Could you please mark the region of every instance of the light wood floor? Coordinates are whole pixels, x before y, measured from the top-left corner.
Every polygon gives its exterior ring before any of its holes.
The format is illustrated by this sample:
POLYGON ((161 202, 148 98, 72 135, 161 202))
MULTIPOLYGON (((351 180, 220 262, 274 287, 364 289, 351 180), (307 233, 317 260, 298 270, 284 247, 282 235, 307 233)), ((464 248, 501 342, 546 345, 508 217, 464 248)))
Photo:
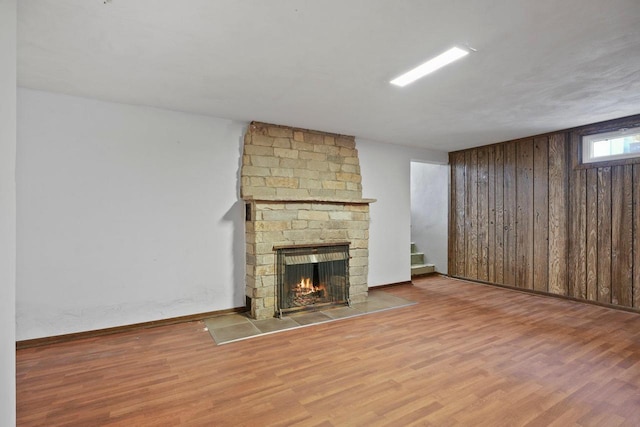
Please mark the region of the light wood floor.
POLYGON ((593 426, 640 425, 640 315, 585 304, 533 295, 436 276, 414 281, 415 286, 406 285, 385 289, 390 293, 416 301, 417 305, 260 337, 217 347, 200 321, 17 351, 17 413, 19 426, 170 425, 237 426, 299 425, 304 426, 450 425, 489 426, 593 426))

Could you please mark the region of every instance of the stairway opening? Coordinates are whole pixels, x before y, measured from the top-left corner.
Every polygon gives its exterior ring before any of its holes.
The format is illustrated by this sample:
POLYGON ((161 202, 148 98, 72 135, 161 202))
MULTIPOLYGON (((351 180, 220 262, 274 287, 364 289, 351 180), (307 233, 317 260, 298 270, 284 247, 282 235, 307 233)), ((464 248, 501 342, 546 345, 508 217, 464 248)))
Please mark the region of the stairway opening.
POLYGON ((411 257, 411 275, 415 276, 434 272, 447 273, 447 263, 448 257, 447 248, 448 228, 449 166, 412 161, 410 166, 411 172, 411 248, 409 256, 411 257))

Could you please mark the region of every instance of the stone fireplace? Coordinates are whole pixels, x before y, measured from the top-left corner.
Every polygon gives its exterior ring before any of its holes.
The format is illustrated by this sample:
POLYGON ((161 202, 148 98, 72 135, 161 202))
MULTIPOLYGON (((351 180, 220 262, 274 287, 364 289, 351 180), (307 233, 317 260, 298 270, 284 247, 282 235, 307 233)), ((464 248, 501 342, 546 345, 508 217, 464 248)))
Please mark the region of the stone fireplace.
POLYGON ((360 167, 354 137, 256 122, 251 122, 245 135, 241 175, 241 195, 246 204, 246 297, 251 316, 256 319, 265 319, 304 307, 363 302, 367 297, 369 204, 376 200, 362 198, 360 167), (287 265, 293 272, 289 278, 279 275, 287 265), (294 281, 293 276, 302 276, 294 281))

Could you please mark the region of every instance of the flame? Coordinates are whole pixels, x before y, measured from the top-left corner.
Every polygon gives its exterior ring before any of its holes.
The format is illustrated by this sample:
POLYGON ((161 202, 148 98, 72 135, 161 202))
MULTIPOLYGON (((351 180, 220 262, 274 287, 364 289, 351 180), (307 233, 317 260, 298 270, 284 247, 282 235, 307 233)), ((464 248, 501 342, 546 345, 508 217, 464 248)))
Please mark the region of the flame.
POLYGON ((302 277, 299 283, 296 284, 294 289, 299 292, 303 295, 305 295, 323 290, 327 290, 324 284, 320 284, 316 286, 312 283, 312 279, 302 277))
POLYGON ((314 290, 314 287, 312 283, 310 278, 306 278, 302 277, 300 283, 297 284, 297 287, 303 290, 307 290, 312 291, 314 290))

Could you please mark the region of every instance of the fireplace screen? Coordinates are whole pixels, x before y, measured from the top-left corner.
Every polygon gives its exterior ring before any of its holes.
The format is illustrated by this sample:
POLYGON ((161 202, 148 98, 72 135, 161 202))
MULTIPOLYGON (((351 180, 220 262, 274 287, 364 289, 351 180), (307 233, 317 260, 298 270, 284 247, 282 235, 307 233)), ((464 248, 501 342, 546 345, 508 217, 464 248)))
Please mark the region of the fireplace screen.
POLYGON ((328 305, 348 304, 349 290, 348 270, 349 266, 349 244, 327 246, 301 247, 276 249, 277 253, 277 276, 278 306, 279 316, 284 312, 300 310, 328 305))

